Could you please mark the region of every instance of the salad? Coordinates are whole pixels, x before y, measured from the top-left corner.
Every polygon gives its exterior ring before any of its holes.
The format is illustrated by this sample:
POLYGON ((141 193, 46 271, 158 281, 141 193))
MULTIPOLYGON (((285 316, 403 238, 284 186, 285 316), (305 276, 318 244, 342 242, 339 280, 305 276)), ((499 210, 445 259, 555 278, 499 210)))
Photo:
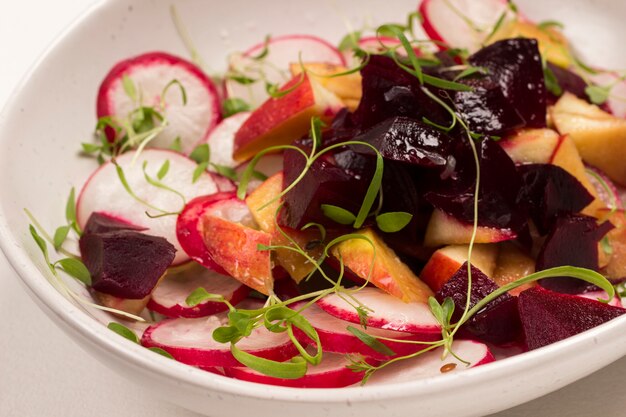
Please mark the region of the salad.
POLYGON ((626 314, 620 299, 626 274, 626 222, 620 186, 626 186, 626 168, 621 157, 626 147, 626 107, 620 94, 626 85, 623 74, 587 66, 576 57, 556 21, 532 22, 509 0, 424 0, 404 21, 351 31, 336 45, 316 36, 299 34, 266 37, 245 51, 228 56, 226 72, 210 73, 173 8, 172 18, 190 52, 190 59, 163 52, 148 52, 116 62, 102 80, 97 95, 95 140, 82 143, 81 156, 94 159, 94 171, 67 200, 66 223, 48 234, 27 209, 32 236, 50 268, 50 281, 70 299, 112 313, 109 329, 168 358, 221 375, 254 382, 302 388, 335 388, 357 384, 408 380, 463 370, 554 343, 626 314), (88 294, 67 283, 63 273, 83 284, 88 294))

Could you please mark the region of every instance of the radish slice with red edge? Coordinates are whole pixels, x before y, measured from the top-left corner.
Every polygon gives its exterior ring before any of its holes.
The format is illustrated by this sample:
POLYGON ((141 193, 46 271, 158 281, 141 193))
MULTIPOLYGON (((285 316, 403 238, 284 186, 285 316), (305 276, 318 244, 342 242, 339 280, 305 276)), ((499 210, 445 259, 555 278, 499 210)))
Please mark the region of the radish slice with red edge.
POLYGON ((489 363, 495 360, 487 345, 479 342, 468 340, 457 340, 452 343, 452 350, 457 357, 469 363, 469 366, 449 353, 442 361, 442 348, 438 348, 432 351, 426 352, 416 357, 391 364, 374 373, 368 380, 368 385, 405 382, 437 376, 444 374, 456 373, 471 368, 489 363))
MULTIPOLYGON (((412 333, 428 337, 441 334, 441 328, 426 303, 407 303, 376 288, 366 287, 353 294, 356 299, 370 310, 367 323, 368 327, 412 333)), ((317 302, 320 308, 337 318, 358 324, 360 320, 355 308, 336 294, 330 294, 317 302)))
POLYGON ((419 8, 423 18, 422 26, 427 35, 439 45, 440 49, 457 48, 466 49, 471 53, 479 50, 486 39, 492 31, 503 13, 510 9, 506 0, 423 0, 419 8))
POLYGON ((178 217, 176 224, 176 235, 179 243, 186 254, 192 259, 208 269, 211 269, 221 274, 227 274, 222 267, 217 264, 210 255, 204 242, 200 228, 200 221, 204 214, 214 212, 223 214, 226 212, 225 207, 221 204, 231 205, 234 209, 233 213, 230 217, 234 219, 238 219, 250 213, 244 203, 239 200, 233 192, 227 193, 219 193, 198 197, 188 202, 178 217))
POLYGON ((300 388, 339 388, 355 384, 361 381, 365 372, 356 372, 346 367, 352 363, 346 355, 330 353, 324 353, 321 363, 315 366, 309 365, 305 376, 295 379, 285 379, 268 376, 262 374, 249 368, 243 367, 234 367, 225 369, 225 375, 241 380, 272 385, 300 388))
POLYGON ((624 205, 619 191, 617 187, 603 171, 591 166, 585 166, 587 176, 597 193, 599 198, 608 208, 624 209, 624 205))
MULTIPOLYGON (((379 360, 386 360, 392 358, 375 350, 361 341, 358 337, 348 330, 348 326, 354 327, 376 338, 382 337, 407 341, 433 341, 439 339, 441 335, 429 335, 425 337, 408 333, 372 328, 363 329, 360 325, 356 325, 346 321, 338 319, 328 314, 321 309, 314 303, 300 313, 317 331, 324 352, 329 352, 349 354, 360 354, 366 357, 379 360)), ((423 349, 429 345, 387 341, 380 341, 391 349, 397 356, 408 355, 423 349)), ((314 344, 300 329, 293 329, 299 340, 308 344, 314 344)), ((298 311, 298 306, 290 306, 294 310, 298 311)))
POLYGON ((211 149, 211 162, 217 165, 224 166, 231 168, 235 168, 239 165, 232 157, 234 146, 234 138, 236 133, 250 115, 250 112, 242 112, 231 116, 221 121, 211 132, 208 136, 206 141, 211 149))
POLYGON ((595 74, 590 77, 594 84, 603 87, 609 87, 610 85, 609 95, 606 102, 604 103, 607 109, 615 116, 619 118, 626 118, 626 80, 622 79, 619 74, 612 72, 602 72, 598 74, 595 74))
POLYGON ((151 52, 121 61, 110 70, 100 86, 97 101, 97 117, 113 116, 123 119, 127 118, 128 114, 140 106, 154 106, 170 123, 158 136, 149 143, 149 147, 169 148, 177 137, 180 138, 182 152, 187 154, 193 150, 197 143, 203 140, 221 119, 221 109, 218 91, 213 82, 194 64, 183 59, 163 52, 151 52), (125 78, 130 79, 135 87, 135 97, 130 97, 124 84, 125 78), (171 85, 162 98, 165 87, 175 79, 183 87, 186 99, 185 105, 181 89, 176 85, 171 85), (160 102, 165 103, 165 109, 160 109, 160 102))
POLYGON ((226 300, 235 305, 247 297, 250 289, 231 277, 219 274, 204 268, 191 267, 177 274, 168 275, 161 281, 153 292, 147 307, 153 311, 172 318, 180 317, 193 318, 203 317, 227 310, 228 306, 224 302, 212 301, 205 301, 193 307, 187 305, 186 299, 193 291, 201 287, 211 294, 221 295, 226 300))
POLYGON ((262 42, 250 48, 242 54, 232 55, 229 60, 230 71, 234 74, 258 81, 248 84, 239 83, 231 77, 225 80, 225 89, 229 98, 235 97, 243 99, 255 109, 269 97, 265 88, 265 81, 274 84, 285 84, 291 77, 289 67, 291 63, 298 62, 301 54, 302 62, 319 62, 346 66, 345 58, 338 49, 327 41, 312 35, 285 35, 270 38, 267 44, 267 53, 262 59, 253 59, 265 51, 266 42, 262 42), (265 74, 265 80, 260 80, 261 74, 265 74))
MULTIPOLYGON (((167 319, 149 327, 144 333, 141 340, 141 344, 146 347, 158 347, 170 353, 177 361, 190 365, 204 368, 209 367, 239 367, 243 365, 235 359, 231 352, 229 343, 219 343, 212 338, 213 331, 222 326, 228 325, 228 318, 226 312, 213 315, 206 318, 185 318, 167 319)), ((282 362, 295 356, 298 352, 291 340, 286 332, 274 333, 262 326, 252 331, 251 335, 242 339, 237 343, 237 347, 243 351, 262 358, 282 362)), ((247 300, 238 307, 245 308, 259 308, 259 303, 247 300)))
POLYGON ((79 225, 84 227, 92 212, 101 212, 129 223, 146 229, 145 234, 163 237, 177 249, 173 265, 177 265, 190 260, 189 257, 182 248, 176 236, 176 213, 183 209, 184 201, 177 193, 162 189, 149 183, 144 176, 143 165, 147 162, 146 173, 153 179, 157 180, 157 173, 165 164, 169 164, 169 169, 160 182, 179 193, 188 201, 200 195, 217 192, 217 187, 212 175, 207 172, 202 173, 195 182, 192 181, 197 165, 194 161, 178 153, 166 150, 146 149, 138 155, 134 151, 128 152, 116 158, 117 165, 121 168, 131 191, 144 202, 154 207, 149 207, 136 199, 126 190, 118 174, 116 167, 112 162, 108 162, 99 167, 86 182, 79 195, 77 203, 77 218, 79 225), (155 217, 149 217, 147 213, 151 215, 161 215, 163 210, 174 214, 155 217))
MULTIPOLYGON (((607 300, 607 293, 604 291, 593 291, 591 292, 584 293, 577 295, 580 297, 594 300, 598 301, 598 299, 602 299, 607 300)), ((609 301, 608 305, 616 307, 623 307, 620 297, 616 294, 613 299, 609 301)))

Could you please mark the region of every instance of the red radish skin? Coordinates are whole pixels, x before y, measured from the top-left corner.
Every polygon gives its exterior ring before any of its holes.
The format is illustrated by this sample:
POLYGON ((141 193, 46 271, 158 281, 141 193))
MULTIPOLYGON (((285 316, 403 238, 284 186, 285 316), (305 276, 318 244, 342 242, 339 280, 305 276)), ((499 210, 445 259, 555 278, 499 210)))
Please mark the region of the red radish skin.
MULTIPOLYGON (((124 89, 122 79, 127 75, 134 83, 138 93, 142 98, 142 105, 158 106, 162 99, 161 95, 166 85, 173 80, 178 80, 185 89, 187 103, 183 104, 180 89, 176 86, 171 86, 166 93, 164 114, 170 124, 160 135, 149 143, 150 147, 168 148, 177 136, 181 138, 182 151, 189 154, 199 142, 203 141, 221 119, 221 109, 218 91, 213 82, 194 64, 183 59, 163 52, 151 52, 121 61, 110 70, 100 86, 97 101, 97 117, 112 116, 124 118, 138 106, 127 94, 124 89)), ((113 140, 113 136, 109 134, 109 139, 113 140)))
MULTIPOLYGON (((368 327, 411 333, 429 338, 441 334, 441 327, 432 314, 428 305, 424 303, 407 303, 376 288, 366 287, 354 294, 355 298, 372 310, 368 316, 368 327)), ((358 324, 360 320, 355 308, 334 293, 323 298, 317 302, 320 308, 337 318, 358 324)))
MULTIPOLYGON (((172 266, 188 262, 189 258, 180 245, 176 236, 176 215, 171 215, 151 218, 145 213, 161 214, 156 211, 135 200, 123 186, 112 162, 108 162, 99 167, 89 178, 81 190, 77 202, 77 222, 83 229, 92 212, 100 212, 145 229, 147 234, 163 237, 176 247, 177 252, 172 266)), ((213 178, 208 172, 201 174, 194 184, 192 180, 197 164, 187 157, 173 151, 156 149, 145 149, 133 163, 136 153, 128 152, 116 158, 117 165, 122 168, 131 190, 141 199, 162 210, 174 212, 181 210, 183 203, 181 197, 174 193, 159 189, 146 181, 142 168, 144 161, 148 163, 146 171, 152 178, 156 178, 158 170, 168 160, 171 168, 161 182, 182 194, 188 202, 197 196, 217 192, 217 186, 213 178)))
MULTIPOLYGON (((237 379, 253 382, 265 384, 298 388, 338 388, 352 385, 361 381, 365 372, 355 372, 347 368, 352 362, 344 355, 324 352, 322 362, 316 366, 309 365, 305 376, 297 379, 284 379, 264 375, 249 368, 241 367, 225 368, 226 375, 237 379)), ((377 365, 374 361, 372 364, 377 365)))
POLYGON ((218 203, 222 201, 236 199, 236 194, 229 192, 198 197, 188 202, 184 209, 178 217, 176 225, 176 232, 177 238, 182 248, 190 258, 205 267, 213 270, 221 274, 227 274, 225 270, 214 261, 207 249, 202 236, 199 223, 202 216, 218 203))
POLYGON ((398 362, 390 365, 374 373, 368 381, 368 383, 373 385, 413 381, 426 378, 439 376, 445 374, 461 372, 467 369, 479 366, 493 362, 495 359, 487 345, 479 342, 468 340, 455 340, 452 345, 452 351, 460 358, 470 363, 469 367, 449 353, 446 358, 442 360, 442 348, 427 352, 414 358, 398 362), (447 372, 443 372, 448 368, 447 372))
POLYGON ((215 301, 207 301, 192 307, 187 305, 186 299, 195 289, 202 287, 209 293, 221 295, 234 306, 245 299, 249 292, 249 288, 230 277, 202 268, 193 267, 174 275, 168 275, 156 287, 148 304, 149 309, 168 317, 175 318, 179 317, 192 318, 203 317, 227 310, 228 306, 224 303, 215 301))
MULTIPOLYGON (((349 326, 355 327, 374 337, 382 337, 410 341, 434 341, 440 339, 441 334, 424 336, 401 332, 372 328, 363 329, 357 324, 338 319, 328 314, 314 304, 303 311, 301 313, 317 331, 324 351, 329 352, 348 354, 360 354, 366 357, 378 360, 387 360, 391 358, 375 350, 365 344, 346 328, 349 326)), ((387 341, 381 341, 399 356, 407 355, 423 349, 429 345, 387 341)), ((302 332, 295 328, 295 333, 298 339, 309 344, 314 343, 302 332)), ((297 307, 293 307, 296 311, 297 307)))
MULTIPOLYGON (((603 291, 595 291, 579 294, 577 295, 580 297, 590 299, 597 301, 601 299, 607 300, 607 293, 603 291)), ((616 307, 624 307, 618 294, 616 294, 611 301, 609 301, 608 305, 616 307)))
MULTIPOLYGON (((189 365, 201 367, 234 367, 242 365, 231 354, 230 345, 216 342, 211 335, 216 328, 229 324, 226 313, 219 313, 207 318, 180 318, 164 320, 148 328, 144 333, 141 340, 141 344, 146 347, 158 347, 168 352, 178 361, 189 365)), ((278 361, 284 361, 295 356, 298 352, 286 333, 272 333, 263 326, 254 330, 250 336, 241 340, 237 345, 241 350, 262 358, 278 361)))
MULTIPOLYGON (((262 64, 267 79, 270 83, 283 84, 291 78, 289 74, 289 64, 299 61, 299 55, 301 50, 303 62, 320 62, 344 66, 346 65, 344 57, 338 49, 327 41, 312 35, 295 35, 273 36, 268 43, 268 54, 260 63, 250 58, 259 55, 265 46, 264 41, 250 48, 241 54, 231 56, 229 65, 232 70, 254 79, 258 78, 258 66, 262 64)), ((255 109, 269 97, 266 91, 264 82, 259 81, 248 85, 243 85, 231 80, 225 80, 225 88, 228 97, 240 97, 250 104, 255 109)))
POLYGON ((235 134, 252 113, 248 112, 242 112, 234 115, 223 120, 211 131, 206 140, 210 147, 211 151, 211 162, 215 164, 232 168, 235 168, 241 164, 237 162, 232 158, 234 143, 235 134))
POLYGON ((611 179, 601 170, 591 166, 584 166, 587 170, 587 176, 597 193, 601 201, 608 207, 613 207, 614 204, 616 209, 624 209, 624 205, 618 189, 611 179), (597 178, 598 176, 606 186, 606 188, 597 178))

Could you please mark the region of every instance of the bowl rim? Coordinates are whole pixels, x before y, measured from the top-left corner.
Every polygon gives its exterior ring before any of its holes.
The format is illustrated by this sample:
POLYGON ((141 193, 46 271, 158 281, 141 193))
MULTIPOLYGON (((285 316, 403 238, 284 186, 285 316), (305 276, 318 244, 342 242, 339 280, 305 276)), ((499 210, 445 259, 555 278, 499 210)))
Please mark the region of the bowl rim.
MULTIPOLYGON (((512 377, 518 370, 544 366, 557 360, 564 355, 572 354, 582 346, 596 343, 615 334, 626 333, 626 315, 580 334, 539 349, 457 373, 439 375, 408 382, 399 382, 380 385, 357 387, 311 389, 293 388, 261 384, 234 379, 210 373, 155 354, 142 347, 123 338, 113 336, 110 330, 67 299, 51 285, 22 247, 17 237, 10 231, 4 207, 4 203, 0 201, 0 248, 32 296, 44 305, 62 321, 89 341, 130 364, 137 365, 154 374, 182 382, 189 386, 222 393, 259 399, 299 402, 350 403, 376 401, 382 399, 397 399, 418 393, 422 395, 463 388, 469 384, 483 384, 502 377, 512 377)), ((46 49, 32 65, 14 89, 0 114, 0 150, 6 144, 8 135, 3 134, 11 124, 11 116, 19 111, 18 104, 21 92, 44 63, 68 37, 89 19, 95 17, 102 9, 125 3, 127 0, 97 0, 86 9, 50 43, 46 49)), ((626 344, 620 353, 626 356, 626 344)), ((602 366, 608 365, 612 360, 605 360, 602 366)), ((560 387, 554 386, 553 391, 560 387)))

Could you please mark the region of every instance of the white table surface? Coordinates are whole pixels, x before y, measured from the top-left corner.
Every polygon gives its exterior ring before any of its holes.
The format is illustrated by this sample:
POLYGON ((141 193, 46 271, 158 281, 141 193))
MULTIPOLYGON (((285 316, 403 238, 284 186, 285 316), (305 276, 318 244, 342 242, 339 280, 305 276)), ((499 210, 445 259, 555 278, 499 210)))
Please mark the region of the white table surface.
MULTIPOLYGON (((162 417, 191 417, 197 415, 153 397, 147 392, 116 375, 74 344, 39 310, 26 294, 4 256, 0 253, 0 357, 0 417, 88 417, 93 416, 124 417, 139 416, 162 417)), ((62 29, 90 4, 92 0, 0 0, 0 108, 2 108, 14 87, 31 64, 62 29)), ((626 358, 603 370, 561 390, 529 403, 498 414, 492 417, 580 417, 597 416, 610 417, 626 415, 626 358)))

